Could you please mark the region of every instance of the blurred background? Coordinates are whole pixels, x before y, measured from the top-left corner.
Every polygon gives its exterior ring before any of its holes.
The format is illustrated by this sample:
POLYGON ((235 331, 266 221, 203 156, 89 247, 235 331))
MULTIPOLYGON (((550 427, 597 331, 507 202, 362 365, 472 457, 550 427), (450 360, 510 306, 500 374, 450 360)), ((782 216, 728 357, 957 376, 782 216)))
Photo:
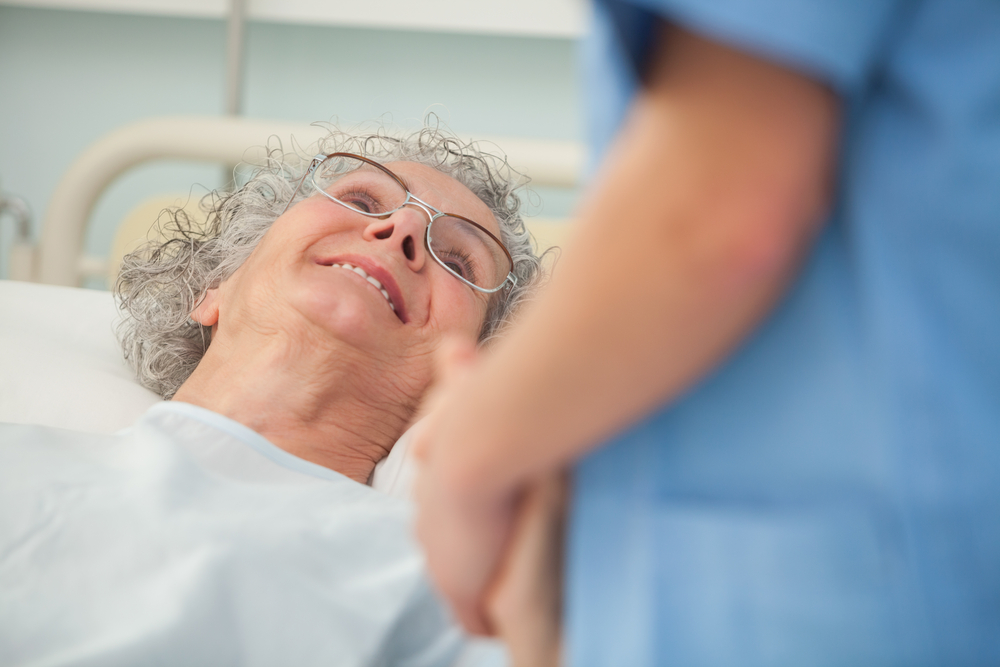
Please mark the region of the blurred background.
MULTIPOLYGON (((580 142, 582 135, 575 48, 588 20, 583 0, 506 0, 501 3, 458 0, 147 0, 0 0, 0 194, 27 204, 35 242, 53 189, 70 164, 88 145, 115 128, 149 117, 182 114, 221 115, 234 112, 250 118, 300 123, 335 121, 347 127, 374 120, 406 129, 419 127, 428 112, 436 113, 447 126, 463 138, 499 136, 580 142), (234 66, 227 45, 235 45, 242 57, 234 66), (244 20, 231 20, 235 10, 244 20)), ((222 184, 224 170, 215 164, 170 160, 144 164, 120 176, 97 201, 85 239, 86 254, 106 256, 119 221, 140 202, 155 194, 188 193, 193 201, 222 184)), ((529 213, 546 218, 562 218, 572 210, 576 188, 536 188, 529 213)), ((9 251, 15 235, 16 215, 0 216, 0 277, 8 277, 9 251)), ((103 288, 104 279, 90 278, 86 286, 103 288)))

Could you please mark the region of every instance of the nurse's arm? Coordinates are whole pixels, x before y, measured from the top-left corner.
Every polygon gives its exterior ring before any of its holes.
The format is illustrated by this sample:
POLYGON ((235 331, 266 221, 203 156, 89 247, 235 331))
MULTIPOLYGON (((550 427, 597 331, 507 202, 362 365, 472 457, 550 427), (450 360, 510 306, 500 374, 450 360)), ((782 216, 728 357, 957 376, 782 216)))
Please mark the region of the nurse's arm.
POLYGON ((566 248, 550 285, 510 333, 448 395, 423 437, 426 484, 434 484, 439 503, 453 502, 469 509, 467 517, 450 517, 467 526, 438 529, 450 520, 431 498, 421 507, 421 531, 433 573, 465 623, 477 628, 475 590, 497 565, 483 556, 506 539, 509 508, 522 485, 572 462, 657 406, 674 399, 721 363, 772 309, 792 281, 827 212, 831 198, 839 121, 839 101, 830 90, 801 74, 674 28, 665 28, 644 85, 590 195, 580 204, 576 233, 566 248), (444 535, 467 531, 468 557, 444 535))

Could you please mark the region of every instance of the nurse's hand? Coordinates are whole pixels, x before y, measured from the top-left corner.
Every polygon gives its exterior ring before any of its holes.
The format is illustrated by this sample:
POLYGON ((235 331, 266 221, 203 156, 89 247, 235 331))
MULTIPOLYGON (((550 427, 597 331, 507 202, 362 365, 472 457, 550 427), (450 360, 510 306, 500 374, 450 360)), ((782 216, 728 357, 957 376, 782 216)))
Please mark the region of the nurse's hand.
POLYGON ((515 489, 501 491, 470 487, 460 466, 442 453, 456 450, 450 439, 462 439, 462 434, 453 433, 449 407, 454 393, 463 391, 463 385, 476 361, 475 347, 448 340, 438 355, 438 383, 425 404, 426 416, 414 438, 414 455, 420 463, 415 492, 418 505, 417 536, 423 544, 431 577, 450 605, 459 622, 471 633, 491 636, 496 633, 486 611, 486 596, 488 588, 494 579, 510 534, 520 493, 515 489))

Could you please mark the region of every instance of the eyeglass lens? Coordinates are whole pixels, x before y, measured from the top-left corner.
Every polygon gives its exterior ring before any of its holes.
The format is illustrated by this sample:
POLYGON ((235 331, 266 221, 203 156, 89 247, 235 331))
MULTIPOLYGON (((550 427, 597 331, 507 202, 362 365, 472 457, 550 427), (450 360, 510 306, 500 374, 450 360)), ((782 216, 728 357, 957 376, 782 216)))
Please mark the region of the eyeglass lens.
MULTIPOLYGON (((476 226, 458 217, 444 215, 433 219, 428 230, 430 251, 436 260, 450 272, 479 287, 490 290, 500 287, 504 282, 511 268, 508 257, 498 242, 476 226)), ((314 185, 340 204, 366 215, 376 216, 389 214, 403 207, 407 202, 408 193, 402 185, 388 173, 365 161, 344 155, 327 157, 313 172, 314 185)))

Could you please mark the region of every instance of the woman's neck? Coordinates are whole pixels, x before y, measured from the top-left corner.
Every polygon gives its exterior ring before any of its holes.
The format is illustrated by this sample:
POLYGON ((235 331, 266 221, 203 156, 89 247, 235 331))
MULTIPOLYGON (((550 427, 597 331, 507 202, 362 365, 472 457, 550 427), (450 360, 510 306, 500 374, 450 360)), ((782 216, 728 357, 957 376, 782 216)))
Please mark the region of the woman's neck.
POLYGON ((328 345, 293 344, 274 338, 251 341, 242 346, 215 338, 194 372, 175 394, 174 399, 204 407, 246 425, 289 453, 334 470, 362 483, 368 480, 377 462, 385 456, 405 429, 417 408, 420 391, 397 379, 397 369, 350 348, 329 349, 328 345))

